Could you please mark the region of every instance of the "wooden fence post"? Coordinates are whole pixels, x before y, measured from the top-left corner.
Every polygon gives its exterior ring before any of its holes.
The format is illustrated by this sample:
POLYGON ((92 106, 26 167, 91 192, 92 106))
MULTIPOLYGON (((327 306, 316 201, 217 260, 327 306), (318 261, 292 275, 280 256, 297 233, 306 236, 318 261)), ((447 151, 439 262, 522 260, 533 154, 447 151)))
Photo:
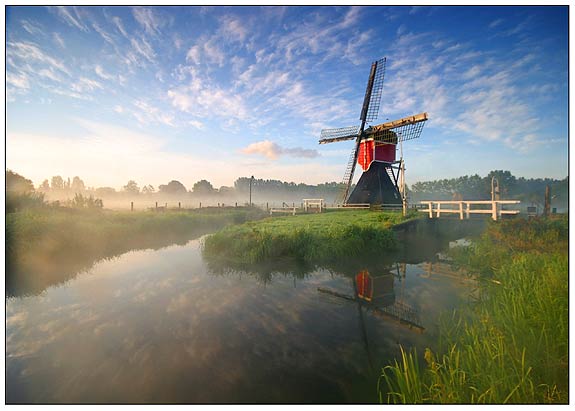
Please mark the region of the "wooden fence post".
POLYGON ((497 203, 496 201, 492 201, 492 219, 495 221, 497 221, 497 203))
POLYGON ((134 211, 134 204, 135 203, 131 202, 131 211, 134 211))

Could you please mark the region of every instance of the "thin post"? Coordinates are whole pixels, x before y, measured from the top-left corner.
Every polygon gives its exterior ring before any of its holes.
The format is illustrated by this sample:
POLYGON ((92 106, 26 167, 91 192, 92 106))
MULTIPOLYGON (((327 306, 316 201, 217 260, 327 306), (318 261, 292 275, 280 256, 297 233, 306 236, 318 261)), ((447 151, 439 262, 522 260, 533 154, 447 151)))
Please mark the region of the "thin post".
POLYGON ((430 202, 428 203, 429 209, 429 218, 433 218, 433 213, 432 202, 430 202))
POLYGON ((202 208, 202 204, 200 201, 199 203, 199 208, 201 209, 202 208))
POLYGON ((463 220, 464 219, 463 210, 463 201, 459 202, 459 208, 460 220, 463 220))
POLYGON ((156 200, 155 204, 156 212, 158 207, 158 203, 156 200))
POLYGON ((178 209, 181 209, 181 202, 178 202, 178 209))
POLYGON ((134 211, 134 204, 132 200, 131 205, 131 211, 134 211))
POLYGON ((545 192, 545 196, 544 211, 543 215, 547 218, 550 214, 551 198, 551 190, 549 185, 546 185, 545 192))
POLYGON ((269 209, 269 205, 267 201, 266 203, 266 211, 270 210, 269 209))
POLYGON ((497 203, 496 201, 492 201, 492 219, 495 221, 497 221, 498 216, 497 215, 497 203))
POLYGON ((405 197, 403 197, 402 200, 402 213, 403 217, 405 217, 407 213, 407 203, 405 197))
POLYGON ((441 202, 438 202, 437 205, 437 217, 439 218, 441 214, 441 202))

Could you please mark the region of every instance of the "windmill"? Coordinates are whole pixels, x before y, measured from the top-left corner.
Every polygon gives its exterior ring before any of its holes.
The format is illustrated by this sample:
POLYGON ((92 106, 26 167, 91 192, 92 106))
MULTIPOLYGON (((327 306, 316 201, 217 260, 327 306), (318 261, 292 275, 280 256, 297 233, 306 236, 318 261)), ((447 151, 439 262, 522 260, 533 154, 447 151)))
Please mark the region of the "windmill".
POLYGON ((396 146, 404 141, 418 138, 428 117, 426 112, 365 128, 367 123, 373 122, 377 118, 381 99, 386 63, 386 57, 372 63, 360 117, 360 126, 321 130, 319 144, 324 144, 343 141, 355 140, 356 144, 350 156, 343 180, 344 188, 338 202, 345 204, 367 203, 372 204, 390 204, 399 205, 406 202, 404 184, 404 172, 405 168, 402 154, 400 160, 396 160, 396 146), (355 170, 357 163, 361 166, 363 173, 353 191, 349 194, 355 170))

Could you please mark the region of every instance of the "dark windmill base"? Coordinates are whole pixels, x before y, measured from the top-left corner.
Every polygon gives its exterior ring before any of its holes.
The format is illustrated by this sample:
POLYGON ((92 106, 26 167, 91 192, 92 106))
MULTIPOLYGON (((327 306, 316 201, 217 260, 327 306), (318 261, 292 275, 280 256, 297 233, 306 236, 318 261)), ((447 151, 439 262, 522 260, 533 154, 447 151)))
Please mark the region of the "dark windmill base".
POLYGON ((385 204, 402 205, 401 196, 397 187, 388 174, 385 163, 378 162, 374 161, 368 170, 363 173, 353 191, 346 202, 352 204, 368 203, 372 205, 379 204, 385 204))

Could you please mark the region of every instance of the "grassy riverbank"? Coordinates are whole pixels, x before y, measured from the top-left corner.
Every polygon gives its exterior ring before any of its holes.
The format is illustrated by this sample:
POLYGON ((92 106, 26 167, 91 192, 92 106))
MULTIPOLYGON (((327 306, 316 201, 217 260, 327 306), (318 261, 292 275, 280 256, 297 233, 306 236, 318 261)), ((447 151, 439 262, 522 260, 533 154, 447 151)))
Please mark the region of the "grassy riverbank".
POLYGON ((443 319, 441 327, 441 340, 436 350, 426 349, 424 354, 406 350, 401 360, 383 369, 379 387, 380 402, 396 403, 568 403, 568 217, 554 219, 516 220, 490 224, 485 233, 469 248, 459 250, 454 258, 478 276, 481 287, 481 296, 477 304, 459 309, 443 319))
POLYGON ((204 244, 204 256, 226 262, 235 267, 286 259, 296 260, 316 264, 328 263, 343 257, 357 256, 367 252, 392 250, 397 246, 391 227, 405 220, 400 213, 392 213, 365 211, 351 211, 345 210, 303 215, 275 217, 226 228, 208 237, 204 244))
POLYGON ((256 208, 209 208, 190 210, 160 212, 144 211, 136 212, 93 209, 80 209, 41 207, 6 214, 6 287, 8 295, 24 292, 37 292, 49 285, 63 281, 79 270, 87 268, 95 261, 102 258, 114 256, 133 249, 157 248, 176 243, 183 243, 202 234, 218 229, 230 224, 238 224, 246 221, 263 217, 266 213, 256 208))

